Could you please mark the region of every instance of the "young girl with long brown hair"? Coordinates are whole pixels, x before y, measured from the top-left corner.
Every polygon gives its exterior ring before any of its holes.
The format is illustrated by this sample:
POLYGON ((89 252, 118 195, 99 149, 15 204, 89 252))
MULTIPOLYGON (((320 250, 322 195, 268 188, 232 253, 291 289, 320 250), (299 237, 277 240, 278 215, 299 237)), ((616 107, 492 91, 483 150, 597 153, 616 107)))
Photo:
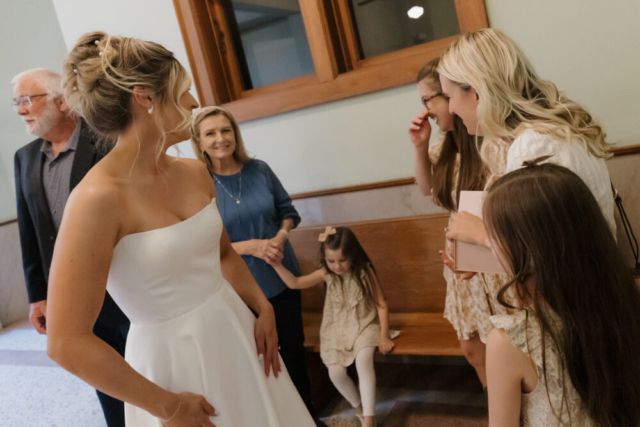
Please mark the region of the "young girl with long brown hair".
POLYGON ((521 426, 542 427, 568 426, 593 427, 637 427, 640 423, 640 368, 640 291, 622 257, 602 210, 592 192, 579 176, 566 168, 554 164, 532 165, 508 174, 496 182, 489 191, 485 202, 483 217, 493 249, 513 278, 503 289, 499 298, 508 290, 515 290, 518 297, 518 311, 511 315, 492 316, 491 320, 497 328, 490 333, 487 345, 487 369, 490 425, 494 427, 521 426))
POLYGON ((389 329, 388 308, 374 268, 368 256, 351 230, 345 227, 327 227, 326 232, 320 235, 320 268, 307 276, 296 277, 281 265, 274 267, 288 287, 295 289, 307 288, 326 282, 326 294, 320 336, 321 357, 323 362, 328 368, 330 378, 338 390, 355 409, 364 427, 371 427, 375 425, 375 387, 376 383, 373 356, 377 346, 384 355, 394 348, 389 329), (347 368, 355 362, 358 374, 360 393, 347 373, 347 368))

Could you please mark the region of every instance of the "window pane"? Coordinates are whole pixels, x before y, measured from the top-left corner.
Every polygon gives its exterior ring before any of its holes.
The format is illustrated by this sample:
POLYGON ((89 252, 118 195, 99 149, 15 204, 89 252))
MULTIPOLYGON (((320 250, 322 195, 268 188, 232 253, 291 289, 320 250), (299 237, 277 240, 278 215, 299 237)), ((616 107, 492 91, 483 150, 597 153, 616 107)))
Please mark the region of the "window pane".
POLYGON ((231 5, 232 13, 227 14, 234 43, 245 90, 256 88, 310 74, 315 72, 298 0, 234 0, 226 3, 231 5))
POLYGON ((361 59, 366 59, 455 35, 460 33, 454 0, 349 0, 361 59))

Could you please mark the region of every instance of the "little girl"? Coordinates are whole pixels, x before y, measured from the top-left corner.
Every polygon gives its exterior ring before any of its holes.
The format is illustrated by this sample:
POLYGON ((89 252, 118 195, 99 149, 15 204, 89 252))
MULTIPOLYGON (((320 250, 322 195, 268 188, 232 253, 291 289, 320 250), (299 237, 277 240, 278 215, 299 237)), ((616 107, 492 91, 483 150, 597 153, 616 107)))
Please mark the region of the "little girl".
POLYGON ((326 281, 326 294, 320 336, 321 357, 324 364, 328 367, 330 379, 338 390, 354 408, 364 427, 375 426, 375 387, 376 383, 373 356, 377 346, 383 354, 389 353, 395 346, 390 336, 387 305, 373 266, 368 256, 351 230, 344 227, 327 227, 326 231, 320 235, 320 269, 308 275, 296 277, 281 265, 273 267, 288 287, 294 289, 309 288, 326 281), (347 368, 355 361, 359 380, 360 394, 353 382, 347 374, 347 368))
POLYGON ((483 217, 492 249, 515 278, 501 290, 515 289, 519 302, 519 310, 512 315, 491 316, 495 328, 489 335, 487 346, 487 371, 489 402, 489 424, 493 427, 543 427, 572 426, 589 427, 640 426, 640 364, 637 359, 640 350, 640 292, 621 256, 606 218, 591 190, 578 175, 566 168, 553 164, 535 165, 536 160, 498 180, 489 191, 485 201, 483 217))

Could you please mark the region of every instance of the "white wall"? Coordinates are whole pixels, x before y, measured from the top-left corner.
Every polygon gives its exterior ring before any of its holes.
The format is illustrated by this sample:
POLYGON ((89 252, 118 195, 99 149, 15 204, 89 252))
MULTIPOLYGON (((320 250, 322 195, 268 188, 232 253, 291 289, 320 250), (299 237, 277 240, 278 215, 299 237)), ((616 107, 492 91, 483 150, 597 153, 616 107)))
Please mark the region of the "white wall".
MULTIPOLYGON (((611 140, 625 145, 640 144, 640 85, 637 80, 640 75, 640 57, 637 46, 640 42, 640 28, 634 20, 640 15, 640 2, 636 0, 612 0, 605 2, 593 0, 486 0, 491 26, 503 29, 519 43, 530 57, 541 75, 553 81, 571 97, 581 102, 603 122, 611 140)), ((406 136, 406 127, 412 116, 421 110, 415 89, 411 85, 242 124, 243 137, 254 154, 270 163, 291 193, 410 176, 412 172, 412 150, 406 136)), ((113 0, 106 2, 99 0, 53 0, 67 48, 71 47, 83 32, 100 29, 114 33, 157 41, 175 52, 177 57, 188 67, 187 58, 171 0, 113 0)), ((190 156, 191 149, 185 145, 184 152, 190 156)))
POLYGON ((640 26, 637 21, 640 16, 640 1, 636 0, 485 0, 491 26, 502 29, 520 44, 542 77, 551 80, 570 97, 586 106, 591 113, 603 122, 610 141, 626 145, 640 144, 640 26))
POLYGON ((34 0, 22 1, 0 0, 1 7, 0 20, 0 56, 3 62, 0 71, 0 223, 16 218, 14 175, 13 161, 15 150, 36 138, 26 133, 26 127, 11 106, 13 87, 10 82, 15 75, 25 70, 33 68, 47 68, 58 72, 66 52, 60 28, 55 16, 51 0, 34 0))

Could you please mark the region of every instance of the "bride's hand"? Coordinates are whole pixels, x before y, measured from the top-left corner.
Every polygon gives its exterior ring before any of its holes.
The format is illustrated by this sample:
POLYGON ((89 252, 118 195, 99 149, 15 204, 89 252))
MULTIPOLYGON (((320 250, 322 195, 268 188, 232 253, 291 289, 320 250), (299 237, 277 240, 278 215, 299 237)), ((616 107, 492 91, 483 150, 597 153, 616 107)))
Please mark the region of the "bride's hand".
POLYGON ((179 400, 177 405, 170 410, 170 418, 166 420, 162 420, 163 427, 217 427, 211 422, 209 417, 218 415, 215 409, 203 396, 186 392, 178 395, 179 400))
POLYGON ((281 370, 280 360, 278 350, 278 339, 274 312, 271 304, 266 304, 255 323, 255 336, 258 352, 259 359, 264 361, 265 376, 269 376, 271 368, 273 368, 273 372, 276 378, 281 370))

